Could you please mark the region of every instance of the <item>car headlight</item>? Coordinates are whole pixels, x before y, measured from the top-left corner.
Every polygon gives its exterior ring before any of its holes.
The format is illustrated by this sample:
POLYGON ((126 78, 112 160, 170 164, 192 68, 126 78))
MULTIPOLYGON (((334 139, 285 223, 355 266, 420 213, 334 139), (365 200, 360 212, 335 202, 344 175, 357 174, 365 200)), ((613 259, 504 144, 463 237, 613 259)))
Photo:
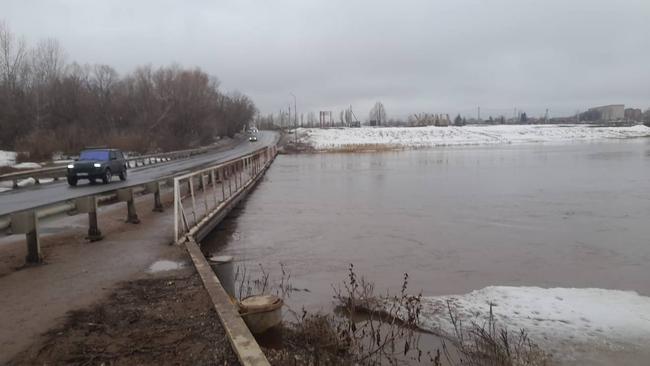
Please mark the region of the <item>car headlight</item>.
POLYGON ((67 165, 67 168, 70 169, 74 169, 74 164, 71 164, 67 165))
POLYGON ((95 163, 92 165, 96 168, 100 168, 101 166, 101 164, 99 163, 95 163))

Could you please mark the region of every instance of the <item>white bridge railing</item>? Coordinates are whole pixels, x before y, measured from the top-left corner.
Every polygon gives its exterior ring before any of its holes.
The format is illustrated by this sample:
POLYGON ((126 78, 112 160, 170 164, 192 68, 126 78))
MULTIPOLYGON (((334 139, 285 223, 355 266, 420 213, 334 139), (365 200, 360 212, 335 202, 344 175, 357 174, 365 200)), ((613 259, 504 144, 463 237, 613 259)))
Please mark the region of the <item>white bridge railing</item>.
POLYGON ((180 176, 174 178, 173 188, 174 196, 174 243, 182 243, 188 235, 198 240, 202 239, 198 232, 207 232, 217 224, 227 213, 244 195, 243 193, 255 184, 273 160, 277 152, 275 146, 261 148, 250 154, 229 162, 219 164, 180 176))

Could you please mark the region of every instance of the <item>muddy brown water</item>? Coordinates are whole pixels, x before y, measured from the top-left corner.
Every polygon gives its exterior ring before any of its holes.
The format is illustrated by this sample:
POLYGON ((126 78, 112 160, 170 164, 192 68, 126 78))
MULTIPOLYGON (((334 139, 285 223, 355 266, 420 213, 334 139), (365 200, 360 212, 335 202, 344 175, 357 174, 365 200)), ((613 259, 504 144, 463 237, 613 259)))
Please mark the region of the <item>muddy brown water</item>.
POLYGON ((650 139, 567 144, 537 144, 478 147, 462 147, 377 153, 293 155, 279 156, 252 195, 203 243, 204 251, 231 255, 250 273, 258 273, 260 263, 274 278, 279 278, 281 262, 291 274, 290 282, 296 290, 286 302, 293 308, 332 310, 332 286, 345 280, 349 264, 353 263, 357 272, 373 281, 379 291, 399 292, 403 274, 409 272, 409 290, 429 295, 462 294, 491 285, 558 287, 592 287, 635 291, 650 297, 650 139))

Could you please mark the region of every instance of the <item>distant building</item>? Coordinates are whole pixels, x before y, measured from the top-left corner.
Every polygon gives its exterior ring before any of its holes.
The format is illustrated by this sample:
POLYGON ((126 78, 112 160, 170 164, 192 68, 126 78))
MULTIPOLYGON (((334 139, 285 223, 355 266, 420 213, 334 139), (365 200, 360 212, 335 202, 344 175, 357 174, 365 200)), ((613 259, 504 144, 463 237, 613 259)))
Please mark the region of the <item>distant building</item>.
POLYGON ((624 114, 625 120, 639 122, 643 120, 643 113, 641 109, 636 108, 629 108, 625 109, 624 114))
POLYGON ((584 114, 589 115, 587 116, 592 117, 587 120, 594 121, 601 121, 605 122, 623 120, 625 117, 625 106, 622 104, 617 104, 613 105, 609 105, 591 108, 584 114))

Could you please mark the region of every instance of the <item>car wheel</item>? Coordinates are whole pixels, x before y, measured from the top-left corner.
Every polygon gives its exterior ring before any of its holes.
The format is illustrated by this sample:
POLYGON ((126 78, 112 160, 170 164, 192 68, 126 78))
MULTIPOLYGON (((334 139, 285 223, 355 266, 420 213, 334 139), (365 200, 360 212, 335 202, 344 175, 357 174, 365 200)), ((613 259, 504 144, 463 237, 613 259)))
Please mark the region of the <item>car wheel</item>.
POLYGON ((77 178, 75 177, 69 177, 68 176, 67 181, 70 186, 76 186, 77 184, 77 178))
POLYGON ((106 170, 102 179, 102 181, 104 184, 108 184, 112 179, 112 175, 110 169, 106 169, 106 170))
POLYGON ((127 171, 125 167, 119 175, 119 177, 121 181, 125 181, 127 178, 127 171))
POLYGON ((96 183, 96 179, 94 178, 89 178, 89 180, 90 184, 94 184, 96 183))

